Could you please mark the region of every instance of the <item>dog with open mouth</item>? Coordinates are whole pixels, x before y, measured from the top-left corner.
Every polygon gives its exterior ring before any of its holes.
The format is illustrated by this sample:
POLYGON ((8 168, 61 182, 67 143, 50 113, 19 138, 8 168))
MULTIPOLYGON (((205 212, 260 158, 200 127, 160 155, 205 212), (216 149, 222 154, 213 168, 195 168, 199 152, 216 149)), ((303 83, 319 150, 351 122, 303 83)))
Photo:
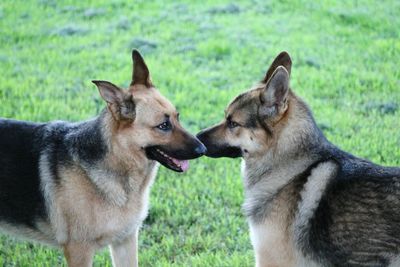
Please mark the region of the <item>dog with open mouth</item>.
POLYGON ((189 169, 189 160, 202 156, 206 151, 204 145, 180 125, 178 110, 153 86, 148 68, 139 52, 132 50, 133 68, 132 81, 128 89, 124 90, 107 81, 94 81, 107 105, 100 115, 90 120, 76 123, 62 122, 37 123, 4 119, 0 119, 0 230, 26 238, 62 248, 69 266, 79 267, 90 266, 96 249, 110 245, 113 266, 137 266, 137 240, 139 228, 147 215, 149 190, 157 173, 158 163, 176 172, 183 172, 189 169))
POLYGON ((282 52, 274 60, 262 81, 249 90, 236 97, 225 110, 225 117, 222 122, 200 132, 197 136, 207 147, 207 157, 242 157, 242 172, 245 195, 243 208, 249 223, 251 240, 255 251, 257 267, 284 267, 295 266, 299 267, 332 266, 400 266, 400 167, 384 167, 356 157, 341 150, 327 140, 317 125, 308 106, 290 88, 289 81, 292 63, 289 53, 282 52))

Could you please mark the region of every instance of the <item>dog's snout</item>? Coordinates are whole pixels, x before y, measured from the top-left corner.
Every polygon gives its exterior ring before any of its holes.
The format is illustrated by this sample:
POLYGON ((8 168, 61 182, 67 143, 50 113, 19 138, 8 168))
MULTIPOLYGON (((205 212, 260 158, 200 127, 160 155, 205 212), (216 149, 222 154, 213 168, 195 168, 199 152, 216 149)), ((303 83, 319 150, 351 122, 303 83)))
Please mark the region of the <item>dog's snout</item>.
POLYGON ((207 152, 209 152, 210 140, 210 139, 209 135, 207 131, 203 130, 204 131, 199 132, 196 136, 199 141, 203 144, 204 147, 205 145, 206 151, 204 155, 207 155, 207 152))
POLYGON ((204 135, 205 131, 204 130, 200 132, 195 136, 203 143, 205 142, 203 142, 205 138, 205 133, 204 135))
POLYGON ((206 146, 205 148, 204 144, 200 143, 195 149, 195 151, 198 155, 202 156, 200 155, 205 155, 205 154, 207 151, 206 146))

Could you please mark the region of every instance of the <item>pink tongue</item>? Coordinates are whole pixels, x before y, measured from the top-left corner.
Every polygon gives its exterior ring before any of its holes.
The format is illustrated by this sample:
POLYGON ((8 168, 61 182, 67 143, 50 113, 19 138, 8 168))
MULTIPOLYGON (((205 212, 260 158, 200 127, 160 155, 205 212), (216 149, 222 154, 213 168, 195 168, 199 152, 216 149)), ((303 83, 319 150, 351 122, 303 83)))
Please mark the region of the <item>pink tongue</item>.
POLYGON ((174 163, 175 164, 181 167, 182 171, 184 172, 188 170, 189 166, 189 161, 187 160, 180 160, 172 158, 174 159, 172 159, 174 163))

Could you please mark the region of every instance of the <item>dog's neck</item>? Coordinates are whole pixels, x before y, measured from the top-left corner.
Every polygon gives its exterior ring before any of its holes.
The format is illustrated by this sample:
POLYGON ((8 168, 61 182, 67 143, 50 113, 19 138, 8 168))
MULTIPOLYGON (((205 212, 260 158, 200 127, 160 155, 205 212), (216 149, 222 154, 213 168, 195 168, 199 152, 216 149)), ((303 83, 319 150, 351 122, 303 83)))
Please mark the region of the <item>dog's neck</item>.
POLYGON ((148 163, 136 172, 125 173, 115 169, 106 163, 99 165, 87 171, 88 176, 96 188, 99 194, 109 203, 120 207, 124 206, 131 198, 142 198, 148 195, 149 189, 153 183, 158 169, 158 164, 153 161, 148 161, 148 163))
POLYGON ((304 156, 300 156, 296 158, 290 158, 275 164, 265 163, 273 157, 267 153, 263 159, 257 162, 246 160, 242 160, 242 173, 245 192, 245 201, 243 208, 248 216, 260 217, 259 214, 254 214, 255 210, 262 211, 262 217, 266 215, 268 207, 275 198, 278 193, 286 186, 291 183, 296 176, 305 170, 317 160, 316 158, 304 156), (262 207, 258 205, 264 205, 262 207))
POLYGON ((135 151, 130 151, 123 156, 119 152, 112 143, 111 138, 112 133, 111 129, 110 120, 108 112, 103 111, 100 115, 92 120, 82 123, 78 126, 80 131, 75 137, 71 135, 70 139, 74 140, 73 145, 81 156, 73 161, 82 169, 93 184, 100 195, 109 202, 118 206, 123 206, 132 195, 138 195, 146 194, 153 181, 157 171, 158 164, 154 160, 149 160, 140 148, 135 151), (87 153, 87 151, 92 151, 99 154, 90 161, 87 160, 87 156, 79 153, 87 153))
POLYGON ((259 217, 258 211, 262 211, 263 216, 268 212, 267 207, 281 190, 286 186, 291 183, 296 176, 304 171, 311 165, 320 159, 321 152, 328 143, 316 125, 312 116, 305 107, 302 114, 295 114, 295 117, 289 120, 286 125, 279 134, 278 139, 274 142, 275 146, 269 149, 263 154, 256 157, 247 157, 242 160, 242 173, 245 192, 245 202, 243 207, 247 215, 251 217, 259 217))

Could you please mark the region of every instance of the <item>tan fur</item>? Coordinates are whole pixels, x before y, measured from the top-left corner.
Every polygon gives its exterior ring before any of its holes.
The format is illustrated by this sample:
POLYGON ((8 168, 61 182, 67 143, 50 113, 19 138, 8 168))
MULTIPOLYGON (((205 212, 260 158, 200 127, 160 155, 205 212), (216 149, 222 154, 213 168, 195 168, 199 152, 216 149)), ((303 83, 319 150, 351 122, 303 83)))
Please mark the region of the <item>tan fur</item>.
POLYGON ((114 243, 111 247, 111 251, 113 266, 129 266, 130 263, 134 267, 138 266, 138 257, 137 259, 138 252, 137 248, 138 248, 137 244, 138 240, 137 242, 138 233, 135 233, 137 234, 131 236, 123 241, 119 243, 114 243))
POLYGON ((255 253, 257 267, 263 267, 294 266, 295 260, 295 253, 293 245, 292 230, 288 227, 288 223, 287 221, 290 216, 290 212, 287 206, 287 201, 285 201, 284 196, 276 198, 274 205, 274 209, 266 220, 261 224, 249 222, 250 230, 250 234, 255 253))
MULTIPOLYGON (((54 215, 51 219, 61 240, 56 240, 67 248, 74 247, 77 242, 83 246, 91 247, 87 253, 112 243, 111 248, 114 266, 137 266, 137 235, 139 227, 147 215, 149 189, 154 180, 158 164, 154 161, 148 160, 144 153, 142 148, 151 142, 168 143, 176 136, 155 141, 158 136, 148 129, 162 122, 165 114, 171 114, 172 118, 176 117, 176 111, 170 102, 165 99, 153 88, 146 88, 136 85, 132 90, 135 94, 137 116, 134 125, 121 127, 111 116, 111 112, 107 116, 104 127, 108 130, 111 150, 104 162, 106 168, 93 169, 89 174, 78 167, 61 170, 61 183, 57 188, 53 205, 54 215), (113 173, 108 173, 105 169, 126 173, 120 177, 113 177, 113 173)), ((91 257, 81 250, 65 249, 69 254, 73 266, 75 260, 72 254, 78 252, 77 257, 85 259, 91 257)))
MULTIPOLYGON (((303 102, 290 91, 286 107, 281 114, 272 121, 267 122, 273 131, 273 135, 268 135, 262 127, 239 127, 232 130, 225 127, 225 121, 219 124, 213 134, 213 139, 222 140, 230 145, 241 147, 243 152, 242 172, 245 191, 245 197, 244 210, 248 209, 261 198, 266 198, 270 195, 276 193, 275 189, 284 187, 292 177, 306 169, 314 160, 306 155, 294 155, 302 141, 294 138, 312 134, 312 123, 307 115, 307 108, 303 102)), ((288 266, 296 266, 297 254, 294 244, 294 236, 291 225, 294 221, 292 210, 296 208, 297 202, 291 203, 288 197, 296 193, 293 188, 287 188, 277 196, 272 204, 272 211, 262 224, 249 221, 252 243, 255 251, 257 267, 288 266)), ((246 116, 246 109, 240 108, 241 103, 234 101, 226 109, 226 116, 243 126, 246 116)), ((258 85, 253 89, 242 96, 257 100, 262 88, 258 85)))
POLYGON ((141 124, 157 123, 157 113, 149 109, 148 105, 153 105, 163 114, 173 111, 172 105, 164 100, 164 107, 159 104, 164 99, 153 89, 146 89, 154 92, 148 94, 137 92, 138 98, 137 120, 132 128, 118 129, 110 115, 106 120, 105 128, 110 133, 110 137, 112 150, 104 161, 106 165, 104 169, 93 169, 88 175, 84 170, 78 167, 61 170, 61 183, 57 188, 52 209, 55 211, 51 220, 58 232, 57 236, 62 238, 56 241, 65 244, 82 239, 96 248, 115 242, 119 242, 135 234, 147 214, 148 192, 156 173, 156 162, 147 159, 141 148, 155 136, 147 133, 141 124), (112 173, 103 172, 105 168, 125 173, 126 177, 113 177, 112 173), (161 110, 167 106, 170 110, 161 110), (158 97, 157 101, 152 98, 158 97))
POLYGON ((154 160, 150 160, 146 154, 145 147, 167 145, 177 149, 186 149, 185 142, 189 139, 196 139, 183 129, 179 122, 178 114, 174 106, 153 87, 149 77, 143 77, 139 75, 149 74, 143 60, 134 52, 133 59, 139 57, 139 65, 135 65, 134 80, 128 90, 123 90, 108 82, 102 81, 94 81, 107 104, 107 111, 101 114, 101 127, 107 148, 107 153, 100 163, 91 166, 81 165, 78 158, 73 159, 75 163, 61 166, 58 172, 58 182, 54 181, 46 153, 40 158, 40 171, 42 179, 42 189, 45 197, 50 222, 43 227, 48 229, 49 234, 40 236, 40 239, 57 246, 63 247, 69 266, 91 266, 93 253, 99 248, 109 245, 112 254, 113 266, 138 266, 138 253, 137 242, 139 228, 147 215, 149 192, 155 178, 159 164, 154 160), (173 126, 173 130, 162 132, 155 127, 165 122, 166 115, 173 126), (140 81, 147 81, 142 85, 140 81))
MULTIPOLYGON (((307 223, 309 219, 320 200, 328 180, 335 174, 337 166, 331 162, 325 162, 317 166, 312 172, 300 196, 293 186, 286 186, 274 200, 272 209, 265 221, 261 223, 257 223, 249 221, 252 242, 256 256, 256 267, 273 266, 304 266, 311 266, 312 263, 303 258, 295 246, 296 234, 293 229, 296 229, 307 223), (300 211, 295 218, 293 211, 298 209, 300 211)), ((260 191, 266 191, 268 188, 258 185, 260 191)), ((254 196, 254 190, 249 194, 254 196)))
MULTIPOLYGON (((296 151, 298 140, 293 139, 296 135, 291 133, 294 131, 304 131, 299 133, 300 137, 306 134, 311 134, 311 122, 309 116, 306 115, 307 109, 304 103, 291 91, 289 95, 287 107, 281 115, 272 122, 268 122, 270 127, 273 128, 273 135, 269 136, 262 127, 251 128, 239 127, 230 132, 225 126, 223 121, 219 126, 219 131, 212 135, 218 140, 224 140, 234 146, 239 146, 248 151, 242 157, 252 159, 257 162, 258 157, 264 157, 267 151, 272 153, 275 157, 279 155, 285 155, 289 152, 296 151)), ((228 106, 226 114, 231 116, 234 121, 243 124, 246 110, 240 109, 236 109, 237 104, 233 103, 228 106)), ((260 88, 256 88, 248 92, 250 98, 256 99, 260 92, 260 88)))
MULTIPOLYGON (((96 191, 96 189, 87 177, 80 170, 64 170, 62 177, 63 181, 58 190, 56 201, 57 209, 63 214, 62 219, 68 227, 66 228, 68 238, 67 243, 76 240, 84 240, 97 248, 101 247, 114 242, 118 242, 135 233, 146 215, 148 196, 148 192, 141 192, 137 188, 132 188, 131 192, 126 193, 115 185, 116 190, 104 193, 106 197, 96 191), (125 203, 117 203, 111 200, 114 194, 121 194, 126 201, 125 203)), ((145 178, 153 181, 155 173, 149 167, 149 172, 145 178)), ((131 175, 130 179, 135 180, 144 178, 143 177, 131 175)))
MULTIPOLYGON (((289 78, 291 66, 291 61, 288 55, 284 52, 277 57, 262 82, 234 99, 228 106, 225 112, 225 119, 219 124, 203 131, 199 135, 200 139, 209 142, 208 149, 214 147, 218 154, 218 147, 233 147, 240 148, 242 159, 242 173, 245 192, 245 198, 243 209, 252 213, 248 218, 252 243, 254 248, 257 267, 269 267, 314 266, 313 263, 302 257, 295 244, 296 238, 294 225, 303 223, 307 218, 307 212, 312 212, 322 193, 315 195, 315 199, 309 198, 310 203, 301 201, 301 196, 296 184, 291 183, 292 179, 307 169, 316 159, 306 153, 302 154, 303 147, 307 147, 307 140, 318 140, 319 136, 315 131, 313 122, 306 104, 289 89, 289 78), (254 215, 259 209, 258 205, 268 205, 265 217, 254 215), (298 205, 302 205, 303 213, 297 219, 295 216, 298 205), (236 123, 238 127, 228 127, 232 121, 236 123), (267 204, 263 200, 270 200, 267 204)), ((310 177, 309 184, 305 186, 308 195, 322 189, 335 170, 334 165, 324 166, 318 166, 310 177), (318 183, 317 179, 321 177, 322 181, 318 183)))
MULTIPOLYGON (((274 134, 266 143, 259 142, 260 147, 263 144, 259 151, 263 150, 265 153, 251 153, 244 155, 242 170, 245 188, 245 197, 244 210, 254 204, 253 201, 261 196, 266 197, 270 194, 275 193, 275 188, 280 188, 288 184, 290 178, 304 170, 315 160, 305 155, 299 155, 297 159, 284 158, 287 156, 292 156, 292 151, 296 151, 300 141, 291 137, 302 135, 302 132, 298 135, 293 132, 298 131, 307 131, 309 122, 307 116, 303 116, 301 111, 303 103, 298 101, 298 99, 292 94, 288 109, 284 116, 280 119, 280 123, 276 124, 274 130, 274 134), (254 187, 253 183, 254 178, 259 181, 254 187)), ((292 228, 292 224, 294 220, 291 213, 296 207, 297 203, 290 203, 286 196, 292 196, 296 193, 290 188, 286 188, 275 200, 273 204, 273 209, 264 223, 260 224, 249 221, 253 247, 255 251, 257 267, 272 266, 301 266, 297 259, 297 253, 294 244, 294 234, 292 228)))
POLYGON ((273 266, 278 267, 355 266, 399 266, 398 250, 399 230, 396 224, 399 217, 395 200, 399 198, 398 181, 400 174, 400 169, 396 167, 385 167, 377 165, 343 151, 328 141, 316 123, 309 108, 290 89, 291 58, 283 51, 274 61, 262 82, 250 90, 237 96, 227 107, 224 120, 220 123, 201 131, 197 136, 207 147, 207 156, 217 158, 221 157, 242 158, 242 172, 245 194, 243 209, 249 223, 252 243, 254 248, 257 267, 273 266))
POLYGON ((92 264, 94 253, 94 248, 88 244, 84 243, 82 243, 70 242, 63 247, 64 249, 64 254, 66 258, 69 267, 88 267, 92 266, 92 264))
POLYGON ((129 88, 123 89, 110 82, 102 80, 92 81, 97 87, 105 105, 101 113, 93 119, 77 123, 58 121, 42 123, 8 120, 0 120, 0 128, 5 131, 1 148, 3 154, 10 155, 10 160, 5 160, 1 171, 3 203, 1 216, 0 229, 19 236, 55 246, 63 249, 69 266, 91 266, 93 256, 96 250, 105 246, 110 247, 114 267, 138 267, 138 232, 148 212, 149 192, 160 164, 169 169, 178 172, 185 172, 189 167, 188 161, 199 157, 205 154, 206 148, 200 141, 181 126, 176 108, 154 86, 150 78, 150 72, 138 50, 132 50, 133 67, 132 78, 129 88), (18 138, 5 139, 9 134, 18 133, 18 138), (4 145, 9 142, 15 142, 14 146, 4 145), (16 167, 21 162, 21 170, 16 167))

